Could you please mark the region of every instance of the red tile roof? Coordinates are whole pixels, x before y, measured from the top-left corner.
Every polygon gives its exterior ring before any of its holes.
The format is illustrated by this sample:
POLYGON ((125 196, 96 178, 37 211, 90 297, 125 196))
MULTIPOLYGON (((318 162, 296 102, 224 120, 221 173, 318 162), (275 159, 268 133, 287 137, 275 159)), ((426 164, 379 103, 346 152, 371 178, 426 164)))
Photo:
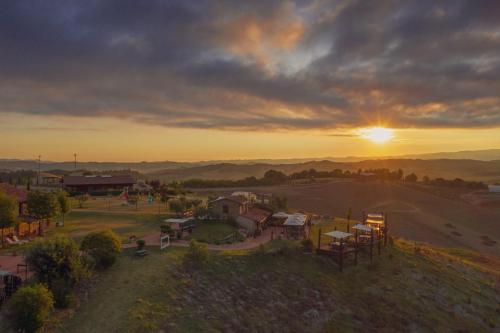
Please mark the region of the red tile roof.
POLYGON ((268 218, 271 214, 271 213, 265 210, 258 208, 254 207, 249 209, 246 213, 241 215, 243 217, 259 223, 268 218))
POLYGON ((136 183, 135 179, 129 175, 119 175, 117 176, 67 176, 63 177, 63 184, 66 186, 75 186, 98 185, 132 185, 136 183))
POLYGON ((27 196, 28 192, 23 188, 17 187, 15 187, 7 183, 0 183, 0 190, 8 195, 16 198, 18 202, 23 202, 27 200, 27 196))

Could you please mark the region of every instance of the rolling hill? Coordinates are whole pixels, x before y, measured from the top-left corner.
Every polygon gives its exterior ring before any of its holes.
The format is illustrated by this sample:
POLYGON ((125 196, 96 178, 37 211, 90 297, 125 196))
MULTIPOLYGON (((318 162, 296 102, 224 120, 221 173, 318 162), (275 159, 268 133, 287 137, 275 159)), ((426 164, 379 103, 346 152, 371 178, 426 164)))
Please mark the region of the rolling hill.
POLYGON ((224 163, 164 170, 148 173, 149 178, 159 178, 167 181, 171 180, 202 179, 229 179, 234 180, 252 176, 261 177, 268 169, 274 169, 289 174, 313 168, 319 171, 324 171, 338 169, 353 171, 378 168, 403 169, 405 173, 413 172, 422 177, 426 175, 432 178, 442 177, 448 179, 461 178, 469 180, 478 180, 488 182, 500 182, 500 160, 490 161, 444 159, 438 160, 404 159, 386 159, 384 160, 368 160, 356 162, 313 161, 293 164, 275 164, 261 163, 240 165, 231 163, 224 163))

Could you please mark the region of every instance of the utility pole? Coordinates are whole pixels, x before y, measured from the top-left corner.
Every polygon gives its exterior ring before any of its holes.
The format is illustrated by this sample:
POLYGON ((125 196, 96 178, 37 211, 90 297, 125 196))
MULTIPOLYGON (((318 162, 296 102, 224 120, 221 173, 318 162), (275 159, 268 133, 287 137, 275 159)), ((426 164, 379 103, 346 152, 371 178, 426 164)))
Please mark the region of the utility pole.
POLYGON ((74 153, 74 167, 75 171, 77 167, 77 155, 78 154, 74 153))
POLYGON ((41 170, 41 155, 38 155, 38 170, 37 185, 39 185, 40 176, 41 170))

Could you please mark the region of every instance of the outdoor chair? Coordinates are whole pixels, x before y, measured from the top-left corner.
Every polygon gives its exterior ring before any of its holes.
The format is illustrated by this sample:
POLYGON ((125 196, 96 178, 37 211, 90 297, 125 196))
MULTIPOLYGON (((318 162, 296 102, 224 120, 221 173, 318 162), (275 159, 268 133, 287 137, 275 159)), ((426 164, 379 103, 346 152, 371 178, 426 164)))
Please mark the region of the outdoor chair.
POLYGON ((12 239, 17 243, 22 244, 30 242, 27 240, 21 240, 16 236, 12 236, 12 239))

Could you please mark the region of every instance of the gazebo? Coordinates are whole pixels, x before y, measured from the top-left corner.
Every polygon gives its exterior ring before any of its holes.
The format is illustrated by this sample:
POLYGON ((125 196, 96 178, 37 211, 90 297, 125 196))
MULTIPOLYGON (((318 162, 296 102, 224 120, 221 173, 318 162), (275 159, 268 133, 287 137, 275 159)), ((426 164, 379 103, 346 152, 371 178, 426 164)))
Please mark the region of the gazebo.
POLYGON ((328 244, 321 246, 321 233, 319 234, 318 239, 318 251, 320 254, 331 255, 334 260, 336 261, 339 266, 340 271, 343 271, 344 258, 351 253, 355 253, 355 264, 357 264, 357 249, 352 242, 349 241, 354 235, 351 233, 335 230, 330 232, 325 233, 324 235, 332 238, 332 242, 328 244))
POLYGON ((299 213, 295 213, 288 216, 283 224, 284 232, 286 238, 290 238, 298 239, 305 236, 305 227, 308 217, 307 215, 299 213))
POLYGON ((363 224, 355 224, 352 228, 355 232, 355 243, 357 248, 369 246, 370 250, 370 260, 374 259, 373 258, 373 248, 376 243, 378 250, 379 256, 381 252, 381 235, 380 228, 378 228, 363 224))
POLYGON ((388 224, 387 221, 387 213, 379 212, 381 213, 364 213, 363 211, 363 224, 372 227, 377 233, 379 239, 381 235, 383 235, 384 241, 384 245, 388 244, 387 243, 388 224))

